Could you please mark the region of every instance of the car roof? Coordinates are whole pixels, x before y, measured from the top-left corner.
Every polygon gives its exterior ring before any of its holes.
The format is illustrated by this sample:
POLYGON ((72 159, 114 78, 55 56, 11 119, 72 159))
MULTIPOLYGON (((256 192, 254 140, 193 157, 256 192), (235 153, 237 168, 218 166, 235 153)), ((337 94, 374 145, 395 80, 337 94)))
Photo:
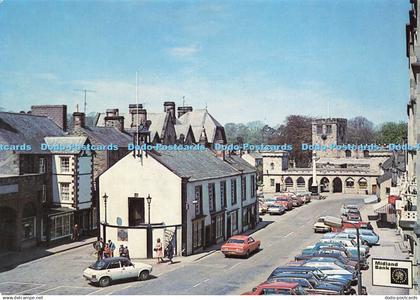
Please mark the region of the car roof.
POLYGON ((288 265, 290 266, 285 266, 277 267, 273 272, 273 273, 277 271, 292 271, 290 272, 297 271, 314 271, 318 269, 316 267, 302 266, 292 266, 288 265))
POLYGON ((262 283, 257 287, 264 288, 288 288, 286 289, 296 288, 299 284, 295 282, 289 282, 275 281, 273 282, 266 282, 262 283))
POLYGON ((129 259, 125 257, 112 257, 108 258, 105 258, 101 260, 101 261, 109 263, 109 262, 122 261, 129 261, 129 259))
POLYGON ((272 277, 287 277, 304 278, 312 278, 313 276, 313 274, 303 273, 277 273, 272 277))
POLYGON ((230 240, 231 239, 246 240, 251 236, 241 235, 234 235, 236 236, 232 236, 228 239, 230 240))

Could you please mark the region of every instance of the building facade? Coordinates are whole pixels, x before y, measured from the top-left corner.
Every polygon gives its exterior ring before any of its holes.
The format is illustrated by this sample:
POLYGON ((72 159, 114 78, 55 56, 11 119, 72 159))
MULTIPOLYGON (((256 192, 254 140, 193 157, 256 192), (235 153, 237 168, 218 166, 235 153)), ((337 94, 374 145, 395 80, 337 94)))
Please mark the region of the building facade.
POLYGON ((174 244, 177 255, 190 255, 222 241, 235 234, 240 233, 254 227, 258 219, 258 210, 256 204, 256 170, 238 156, 220 155, 209 150, 203 151, 152 151, 140 158, 135 157, 130 153, 101 175, 99 180, 101 200, 100 205, 101 234, 107 238, 128 246, 132 257, 143 258, 154 254, 151 250, 158 237, 166 244, 170 241, 174 244), (119 185, 111 184, 117 180, 119 185))

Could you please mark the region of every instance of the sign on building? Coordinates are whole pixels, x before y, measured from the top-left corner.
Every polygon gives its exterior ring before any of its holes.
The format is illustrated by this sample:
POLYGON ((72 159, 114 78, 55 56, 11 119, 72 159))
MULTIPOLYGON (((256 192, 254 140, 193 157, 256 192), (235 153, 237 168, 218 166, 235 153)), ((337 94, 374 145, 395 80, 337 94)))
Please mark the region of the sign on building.
POLYGON ((397 287, 402 288, 407 288, 411 289, 413 286, 413 277, 412 262, 408 260, 382 259, 376 258, 372 258, 372 285, 377 286, 397 287))

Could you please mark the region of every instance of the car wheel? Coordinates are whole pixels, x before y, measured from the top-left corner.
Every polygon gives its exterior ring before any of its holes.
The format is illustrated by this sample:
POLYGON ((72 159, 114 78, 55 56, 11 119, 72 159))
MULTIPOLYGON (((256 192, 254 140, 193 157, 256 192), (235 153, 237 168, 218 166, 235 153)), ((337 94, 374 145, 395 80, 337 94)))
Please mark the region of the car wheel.
POLYGON ((145 270, 143 271, 139 274, 139 280, 144 281, 148 279, 149 277, 149 271, 145 270))
POLYGON ((255 252, 260 252, 261 250, 260 245, 257 246, 259 247, 257 247, 255 252))
POLYGON ((99 280, 99 284, 101 287, 105 287, 109 285, 111 281, 110 277, 103 277, 99 280))
POLYGON ((246 258, 249 258, 250 254, 249 250, 248 250, 245 255, 246 258))

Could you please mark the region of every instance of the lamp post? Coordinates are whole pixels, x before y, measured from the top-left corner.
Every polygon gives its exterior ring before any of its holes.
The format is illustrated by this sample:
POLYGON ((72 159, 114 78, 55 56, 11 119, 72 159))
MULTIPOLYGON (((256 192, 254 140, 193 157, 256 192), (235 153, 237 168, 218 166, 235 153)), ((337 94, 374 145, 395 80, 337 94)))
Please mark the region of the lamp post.
POLYGON ((105 219, 103 225, 102 223, 103 227, 103 240, 106 241, 106 233, 107 217, 107 200, 109 196, 105 193, 102 198, 104 199, 104 209, 105 219))
POLYGON ((153 254, 152 243, 153 243, 152 238, 152 234, 150 218, 150 207, 152 198, 151 197, 149 193, 147 198, 146 198, 148 206, 148 216, 147 235, 147 258, 153 258, 153 254))

